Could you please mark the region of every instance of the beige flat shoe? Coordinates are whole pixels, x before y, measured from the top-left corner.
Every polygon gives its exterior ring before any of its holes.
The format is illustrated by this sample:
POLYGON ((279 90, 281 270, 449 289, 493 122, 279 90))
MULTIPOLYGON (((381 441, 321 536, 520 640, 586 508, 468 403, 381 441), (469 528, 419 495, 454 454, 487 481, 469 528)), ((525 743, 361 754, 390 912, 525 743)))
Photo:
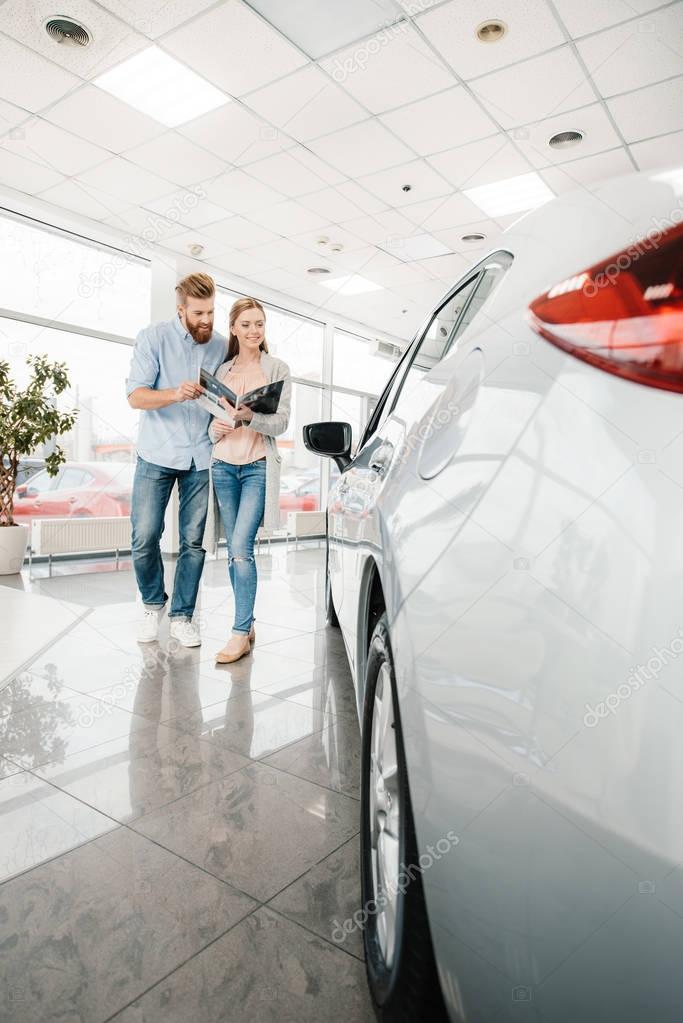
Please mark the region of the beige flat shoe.
POLYGON ((217 652, 215 660, 219 664, 224 664, 231 663, 240 659, 251 652, 251 644, 248 636, 241 637, 233 635, 224 648, 217 652))
POLYGON ((252 626, 248 637, 249 639, 250 644, 254 645, 256 637, 255 631, 255 627, 252 623, 252 626))

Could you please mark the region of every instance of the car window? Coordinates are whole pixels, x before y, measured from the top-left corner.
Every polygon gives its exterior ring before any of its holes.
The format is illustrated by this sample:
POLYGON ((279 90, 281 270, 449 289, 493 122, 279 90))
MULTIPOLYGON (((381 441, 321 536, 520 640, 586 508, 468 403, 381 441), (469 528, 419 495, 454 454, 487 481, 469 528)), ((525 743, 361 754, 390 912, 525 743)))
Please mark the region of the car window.
POLYGON ((42 471, 31 477, 27 484, 27 488, 38 493, 43 493, 52 489, 56 484, 56 478, 48 475, 47 471, 42 471))
POLYGON ((86 479, 86 474, 83 470, 70 467, 66 467, 63 472, 59 480, 58 489, 65 490, 77 489, 83 486, 86 479))

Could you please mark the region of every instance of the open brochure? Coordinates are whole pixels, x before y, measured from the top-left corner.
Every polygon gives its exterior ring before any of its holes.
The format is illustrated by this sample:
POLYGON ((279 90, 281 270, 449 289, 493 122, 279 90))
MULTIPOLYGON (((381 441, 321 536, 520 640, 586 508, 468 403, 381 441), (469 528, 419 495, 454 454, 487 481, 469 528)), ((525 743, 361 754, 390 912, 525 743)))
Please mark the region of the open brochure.
POLYGON ((245 405, 257 413, 271 414, 277 411, 282 390, 283 380, 273 382, 254 389, 242 395, 237 395, 232 389, 202 368, 199 375, 199 382, 205 392, 198 400, 199 404, 214 416, 233 425, 240 422, 218 401, 221 397, 226 398, 234 409, 241 405, 245 405))

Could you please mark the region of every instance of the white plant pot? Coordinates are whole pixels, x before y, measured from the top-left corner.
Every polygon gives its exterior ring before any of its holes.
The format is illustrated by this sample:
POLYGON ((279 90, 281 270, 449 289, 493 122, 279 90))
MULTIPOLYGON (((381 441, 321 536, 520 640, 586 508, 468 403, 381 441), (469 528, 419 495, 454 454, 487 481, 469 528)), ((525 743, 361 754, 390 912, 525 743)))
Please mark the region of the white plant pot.
POLYGON ((0 526, 0 575, 5 575, 17 573, 21 570, 29 537, 29 526, 16 524, 11 526, 0 526))

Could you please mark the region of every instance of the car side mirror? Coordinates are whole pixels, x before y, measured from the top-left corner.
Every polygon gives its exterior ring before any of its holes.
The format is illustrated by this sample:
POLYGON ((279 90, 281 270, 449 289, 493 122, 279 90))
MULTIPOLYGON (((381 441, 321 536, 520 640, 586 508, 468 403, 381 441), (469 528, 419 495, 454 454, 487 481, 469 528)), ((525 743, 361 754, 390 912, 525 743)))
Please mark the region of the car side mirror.
POLYGON ((306 424, 303 429, 303 438, 305 447, 313 453, 334 459, 340 471, 344 471, 351 461, 352 435, 352 429, 350 423, 334 421, 306 424))

